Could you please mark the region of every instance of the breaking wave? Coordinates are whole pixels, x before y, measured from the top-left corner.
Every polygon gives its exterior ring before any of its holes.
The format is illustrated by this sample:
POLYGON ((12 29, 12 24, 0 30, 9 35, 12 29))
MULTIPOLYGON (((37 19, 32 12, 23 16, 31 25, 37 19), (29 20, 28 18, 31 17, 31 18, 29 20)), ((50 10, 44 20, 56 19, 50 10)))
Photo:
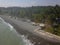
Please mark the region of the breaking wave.
MULTIPOLYGON (((18 35, 19 36, 21 37, 25 45, 35 45, 33 44, 32 44, 30 40, 27 39, 27 36, 21 35, 19 35, 16 31, 15 29, 15 31, 18 35)), ((10 27, 11 32, 14 28, 12 25, 6 22, 0 17, 0 22, 5 24, 10 27)))
POLYGON ((27 39, 27 36, 21 35, 22 38, 25 44, 26 45, 33 45, 35 44, 31 43, 31 41, 27 39))

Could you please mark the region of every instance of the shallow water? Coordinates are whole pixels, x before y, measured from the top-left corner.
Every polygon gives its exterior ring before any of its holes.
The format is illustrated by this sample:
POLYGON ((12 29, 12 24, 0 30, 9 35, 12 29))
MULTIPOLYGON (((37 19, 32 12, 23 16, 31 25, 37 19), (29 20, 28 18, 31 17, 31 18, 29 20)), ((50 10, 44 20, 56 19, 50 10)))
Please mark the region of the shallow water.
POLYGON ((0 16, 0 45, 34 45, 27 39, 26 39, 24 35, 19 35, 13 27, 14 26, 12 26, 8 23, 6 23, 0 16), (27 42, 28 42, 28 43, 27 44, 27 42))

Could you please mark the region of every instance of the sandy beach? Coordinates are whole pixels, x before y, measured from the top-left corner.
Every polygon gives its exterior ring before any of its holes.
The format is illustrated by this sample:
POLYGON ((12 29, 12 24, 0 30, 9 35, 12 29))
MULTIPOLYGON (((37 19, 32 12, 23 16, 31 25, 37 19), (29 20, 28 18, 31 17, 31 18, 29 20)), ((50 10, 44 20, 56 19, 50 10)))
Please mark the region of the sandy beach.
MULTIPOLYGON (((16 21, 13 21, 17 19, 10 20, 12 19, 7 16, 1 16, 4 20, 12 25, 16 30, 19 34, 27 36, 28 39, 35 45, 60 45, 56 43, 47 42, 49 41, 43 39, 36 35, 30 32, 25 29, 21 29, 23 28, 19 26, 18 23, 14 22, 16 21)), ((19 22, 18 20, 17 22, 19 22)))

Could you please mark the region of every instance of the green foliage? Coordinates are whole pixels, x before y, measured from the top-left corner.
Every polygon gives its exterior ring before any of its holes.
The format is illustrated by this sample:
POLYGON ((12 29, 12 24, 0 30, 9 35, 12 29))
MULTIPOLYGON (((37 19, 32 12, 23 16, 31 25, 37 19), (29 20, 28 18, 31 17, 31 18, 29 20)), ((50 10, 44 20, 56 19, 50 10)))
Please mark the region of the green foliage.
POLYGON ((15 16, 23 18, 27 18, 31 19, 31 20, 36 22, 38 23, 42 22, 40 23, 45 23, 46 21, 47 26, 45 27, 47 27, 49 28, 44 29, 47 31, 55 34, 60 35, 60 26, 59 26, 60 24, 59 25, 58 22, 59 24, 60 22, 56 20, 56 18, 60 18, 60 6, 58 5, 54 6, 39 6, 25 7, 26 8, 22 7, 23 8, 19 7, 14 7, 2 8, 4 7, 0 8, 0 14, 6 15, 7 14, 13 16, 15 16), (56 23, 58 24, 57 25, 58 27, 55 27, 53 24, 56 23), (49 24, 51 26, 49 27, 48 27, 49 24), (56 28, 56 30, 54 29, 56 28))
POLYGON ((42 22, 43 19, 44 21, 44 15, 40 14, 32 14, 33 20, 36 22, 42 22))
POLYGON ((48 16, 49 16, 47 17, 50 21, 51 22, 51 26, 53 27, 53 30, 52 30, 53 31, 53 34, 60 35, 59 31, 60 32, 60 30, 59 30, 60 27, 59 27, 59 24, 60 22, 59 22, 60 20, 58 20, 60 18, 60 6, 57 5, 55 7, 52 7, 52 8, 51 7, 49 11, 48 10, 46 11, 48 16), (59 28, 58 28, 59 27, 59 28))
POLYGON ((53 27, 51 26, 49 27, 48 25, 45 29, 45 31, 52 33, 53 33, 53 27))
POLYGON ((24 10, 20 10, 20 15, 21 17, 25 17, 26 12, 24 10))

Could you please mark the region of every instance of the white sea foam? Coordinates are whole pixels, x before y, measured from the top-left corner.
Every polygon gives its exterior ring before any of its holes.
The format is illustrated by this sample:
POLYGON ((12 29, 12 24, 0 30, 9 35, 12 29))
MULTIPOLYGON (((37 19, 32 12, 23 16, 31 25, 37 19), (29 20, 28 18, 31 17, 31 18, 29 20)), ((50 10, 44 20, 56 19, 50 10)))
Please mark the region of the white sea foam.
POLYGON ((8 27, 9 25, 11 32, 13 30, 13 26, 10 24, 4 21, 4 22, 8 27))
POLYGON ((35 44, 31 43, 31 41, 26 38, 28 37, 23 35, 21 36, 25 44, 26 45, 33 45, 35 44))
POLYGON ((11 32, 13 30, 13 26, 10 24, 6 22, 0 17, 0 22, 5 24, 10 27, 11 32))
MULTIPOLYGON (((35 45, 31 43, 30 40, 27 39, 27 36, 21 35, 20 35, 16 32, 16 29, 15 31, 18 35, 19 36, 21 36, 22 39, 25 44, 26 45, 35 45)), ((3 23, 10 27, 11 32, 14 28, 12 25, 6 22, 0 17, 0 23, 2 20, 2 24, 3 23)))
POLYGON ((13 30, 13 26, 10 24, 6 22, 4 23, 9 26, 11 31, 13 30))
POLYGON ((0 18, 0 22, 5 22, 1 17, 0 18))
POLYGON ((9 25, 11 32, 13 30, 13 26, 11 24, 7 23, 8 27, 9 25))

